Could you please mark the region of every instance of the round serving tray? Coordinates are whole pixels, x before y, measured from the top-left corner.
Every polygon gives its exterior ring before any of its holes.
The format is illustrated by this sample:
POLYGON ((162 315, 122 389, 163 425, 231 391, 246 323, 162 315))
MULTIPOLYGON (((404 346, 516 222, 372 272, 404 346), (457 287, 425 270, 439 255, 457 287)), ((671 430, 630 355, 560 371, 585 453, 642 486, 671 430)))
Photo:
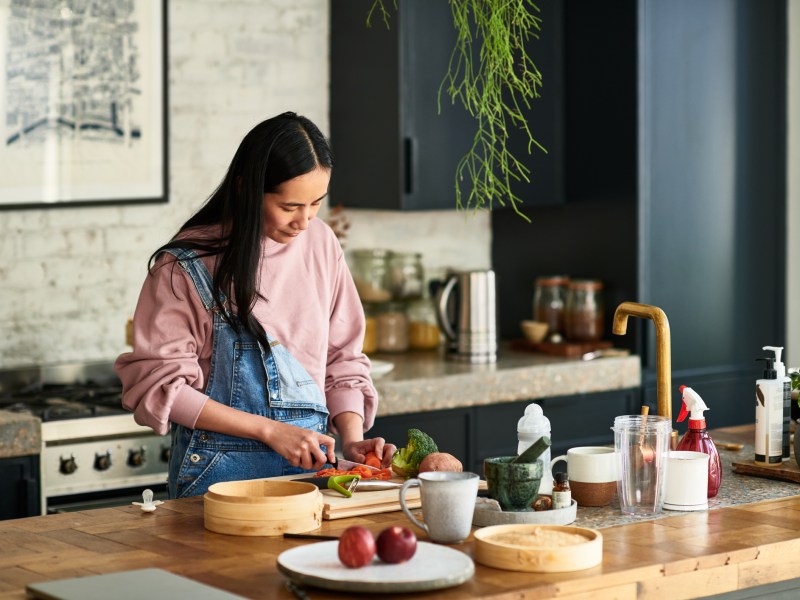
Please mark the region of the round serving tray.
POLYGON ((575 521, 577 513, 577 502, 573 499, 569 507, 561 509, 553 509, 545 511, 536 511, 532 509, 524 511, 502 511, 498 503, 494 500, 480 498, 476 504, 472 522, 474 526, 481 527, 509 524, 536 524, 559 525, 569 525, 575 521))

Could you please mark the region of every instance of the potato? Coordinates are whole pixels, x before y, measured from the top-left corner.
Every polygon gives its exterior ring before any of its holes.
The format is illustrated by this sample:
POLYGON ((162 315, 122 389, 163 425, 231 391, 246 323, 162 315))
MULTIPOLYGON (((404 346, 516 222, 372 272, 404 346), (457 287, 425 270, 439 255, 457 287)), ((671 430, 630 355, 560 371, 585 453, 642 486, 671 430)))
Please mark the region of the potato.
POLYGON ((420 464, 419 472, 444 471, 449 471, 462 472, 463 468, 462 463, 451 454, 439 452, 434 452, 425 457, 420 464))

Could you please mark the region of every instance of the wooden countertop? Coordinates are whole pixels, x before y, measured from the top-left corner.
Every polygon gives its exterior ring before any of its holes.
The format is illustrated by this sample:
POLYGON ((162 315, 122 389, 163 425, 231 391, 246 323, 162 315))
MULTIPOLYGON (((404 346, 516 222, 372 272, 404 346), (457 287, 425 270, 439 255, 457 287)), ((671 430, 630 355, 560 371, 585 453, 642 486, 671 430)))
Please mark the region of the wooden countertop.
MULTIPOLYGON (((463 585, 438 592, 398 595, 392 598, 516 598, 691 598, 796 578, 800 543, 800 495, 786 498, 602 529, 604 540, 603 564, 589 570, 560 574, 537 574, 502 571, 476 564, 475 576, 463 585)), ((283 550, 314 541, 237 537, 214 534, 204 529, 202 497, 167 501, 153 513, 144 513, 132 506, 13 520, 0 522, 0 600, 24 600, 26 583, 149 567, 157 567, 251 598, 292 598, 274 561, 283 550)), ((338 535, 344 528, 358 523, 376 532, 392 524, 410 525, 401 512, 396 512, 324 522, 318 533, 338 535)), ((349 598, 353 596, 308 588, 310 598, 349 598)), ((452 547, 473 556, 474 543, 470 540, 452 547)))

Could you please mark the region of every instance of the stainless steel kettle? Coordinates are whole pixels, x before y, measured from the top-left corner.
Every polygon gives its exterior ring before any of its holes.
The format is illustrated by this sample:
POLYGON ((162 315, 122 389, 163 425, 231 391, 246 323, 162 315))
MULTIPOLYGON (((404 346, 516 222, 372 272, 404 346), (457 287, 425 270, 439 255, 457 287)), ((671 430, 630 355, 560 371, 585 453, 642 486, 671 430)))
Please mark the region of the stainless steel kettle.
POLYGON ((435 295, 438 322, 448 341, 448 356, 455 359, 473 363, 491 363, 496 361, 497 354, 496 274, 491 270, 477 270, 452 273, 439 288, 435 295))

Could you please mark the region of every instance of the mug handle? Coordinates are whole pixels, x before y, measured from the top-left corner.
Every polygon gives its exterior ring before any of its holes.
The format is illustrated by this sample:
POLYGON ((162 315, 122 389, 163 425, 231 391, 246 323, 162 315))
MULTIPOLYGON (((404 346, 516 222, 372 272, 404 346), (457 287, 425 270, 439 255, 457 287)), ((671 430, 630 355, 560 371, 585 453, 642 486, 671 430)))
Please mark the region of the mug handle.
POLYGON ((413 478, 405 481, 402 485, 399 491, 399 498, 402 510, 412 523, 424 531, 429 534, 428 527, 413 516, 407 506, 405 496, 407 489, 412 486, 420 485, 420 480, 413 478))
POLYGON ((568 459, 567 455, 560 455, 551 460, 550 465, 550 474, 554 477, 552 469, 556 463, 562 460, 568 463, 568 459))

